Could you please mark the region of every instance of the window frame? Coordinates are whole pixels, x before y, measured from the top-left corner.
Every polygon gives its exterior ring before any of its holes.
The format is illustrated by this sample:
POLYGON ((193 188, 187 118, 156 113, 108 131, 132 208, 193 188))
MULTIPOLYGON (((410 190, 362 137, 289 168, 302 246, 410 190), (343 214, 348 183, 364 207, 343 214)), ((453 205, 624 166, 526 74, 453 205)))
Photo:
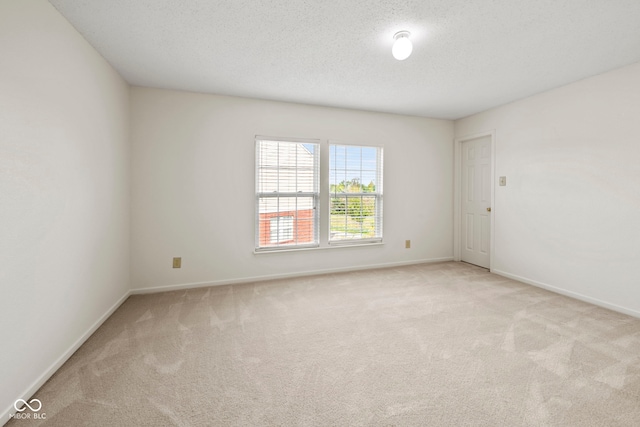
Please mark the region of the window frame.
MULTIPOLYGON (((383 183, 384 167, 384 147, 377 145, 346 143, 335 141, 328 141, 328 155, 329 161, 327 167, 327 179, 331 178, 331 147, 356 147, 360 149, 367 148, 376 150, 376 191, 372 192, 368 192, 332 193, 329 185, 327 191, 328 196, 327 207, 328 224, 327 227, 327 242, 329 246, 349 246, 379 243, 383 242, 384 219, 383 210, 383 191, 384 187, 383 183), (362 207, 362 197, 375 197, 374 232, 374 237, 360 238, 336 239, 331 238, 332 231, 331 230, 331 204, 335 194, 345 198, 345 211, 347 211, 348 201, 349 198, 360 198, 362 207)), ((359 171, 362 174, 362 164, 359 171)), ((360 185, 365 185, 361 181, 360 185)))
MULTIPOLYGON (((255 233, 254 252, 273 252, 291 250, 315 248, 320 246, 319 226, 320 220, 319 210, 320 200, 320 186, 321 172, 320 168, 321 146, 321 141, 316 139, 273 137, 256 135, 254 140, 255 162, 254 166, 255 182, 255 222, 254 220, 255 233), (309 192, 295 191, 280 191, 260 192, 260 142, 273 142, 289 144, 307 144, 315 146, 313 157, 313 190, 309 192), (268 245, 261 247, 260 224, 261 220, 265 220, 268 218, 261 218, 260 205, 261 199, 276 198, 303 198, 308 196, 312 201, 312 214, 313 222, 312 229, 313 241, 309 243, 295 244, 297 243, 282 244, 276 243, 271 245, 271 238, 268 239, 268 245)), ((294 218, 294 236, 298 235, 295 230, 297 218, 294 218)), ((275 216, 275 218, 292 216, 288 214, 275 216)), ((274 217, 269 217, 269 225, 274 217)), ((290 211, 281 211, 284 213, 290 211)))

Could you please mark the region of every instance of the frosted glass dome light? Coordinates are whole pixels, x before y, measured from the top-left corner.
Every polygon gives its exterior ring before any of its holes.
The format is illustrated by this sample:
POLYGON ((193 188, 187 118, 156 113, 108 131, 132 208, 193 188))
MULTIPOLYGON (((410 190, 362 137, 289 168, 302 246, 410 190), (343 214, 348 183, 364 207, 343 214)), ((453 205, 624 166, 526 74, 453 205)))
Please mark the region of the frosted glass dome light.
POLYGON ((400 60, 404 60, 410 56, 412 52, 412 43, 409 38, 410 34, 408 31, 399 31, 394 36, 395 41, 393 45, 392 52, 395 59, 400 60))

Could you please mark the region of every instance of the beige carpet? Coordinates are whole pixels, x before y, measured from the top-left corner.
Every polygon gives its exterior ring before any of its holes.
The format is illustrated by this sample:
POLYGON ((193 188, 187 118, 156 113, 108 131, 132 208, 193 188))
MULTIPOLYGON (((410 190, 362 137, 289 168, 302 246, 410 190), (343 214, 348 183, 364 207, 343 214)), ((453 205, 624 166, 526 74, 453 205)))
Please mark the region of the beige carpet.
MULTIPOLYGON (((640 320, 509 280, 469 265, 454 262, 162 293, 131 297, 36 394, 48 416, 44 425, 59 426, 263 426, 640 426, 640 320)), ((37 424, 13 419, 11 427, 37 424)))

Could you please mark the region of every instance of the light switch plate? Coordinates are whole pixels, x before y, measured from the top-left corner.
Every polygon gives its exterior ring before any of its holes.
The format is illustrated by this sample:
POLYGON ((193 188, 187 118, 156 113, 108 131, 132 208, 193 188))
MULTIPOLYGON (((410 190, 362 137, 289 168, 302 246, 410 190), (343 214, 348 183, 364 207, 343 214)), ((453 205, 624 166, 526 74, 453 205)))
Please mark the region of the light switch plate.
POLYGON ((506 186, 506 176, 503 176, 499 177, 499 185, 502 186, 506 186))
POLYGON ((181 268, 181 257, 174 257, 173 260, 173 268, 181 268))

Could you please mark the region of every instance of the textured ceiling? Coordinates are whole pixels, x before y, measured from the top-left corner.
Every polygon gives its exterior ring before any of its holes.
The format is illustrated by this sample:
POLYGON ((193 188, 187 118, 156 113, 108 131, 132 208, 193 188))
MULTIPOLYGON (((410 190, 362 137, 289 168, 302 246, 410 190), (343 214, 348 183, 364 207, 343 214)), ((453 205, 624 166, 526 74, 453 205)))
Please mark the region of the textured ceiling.
POLYGON ((441 118, 455 119, 635 62, 640 61, 640 0, 265 0, 49 0, 83 36, 133 85, 212 93, 441 118), (391 54, 393 34, 400 30, 410 30, 414 46, 413 55, 404 61, 396 61, 391 54))

